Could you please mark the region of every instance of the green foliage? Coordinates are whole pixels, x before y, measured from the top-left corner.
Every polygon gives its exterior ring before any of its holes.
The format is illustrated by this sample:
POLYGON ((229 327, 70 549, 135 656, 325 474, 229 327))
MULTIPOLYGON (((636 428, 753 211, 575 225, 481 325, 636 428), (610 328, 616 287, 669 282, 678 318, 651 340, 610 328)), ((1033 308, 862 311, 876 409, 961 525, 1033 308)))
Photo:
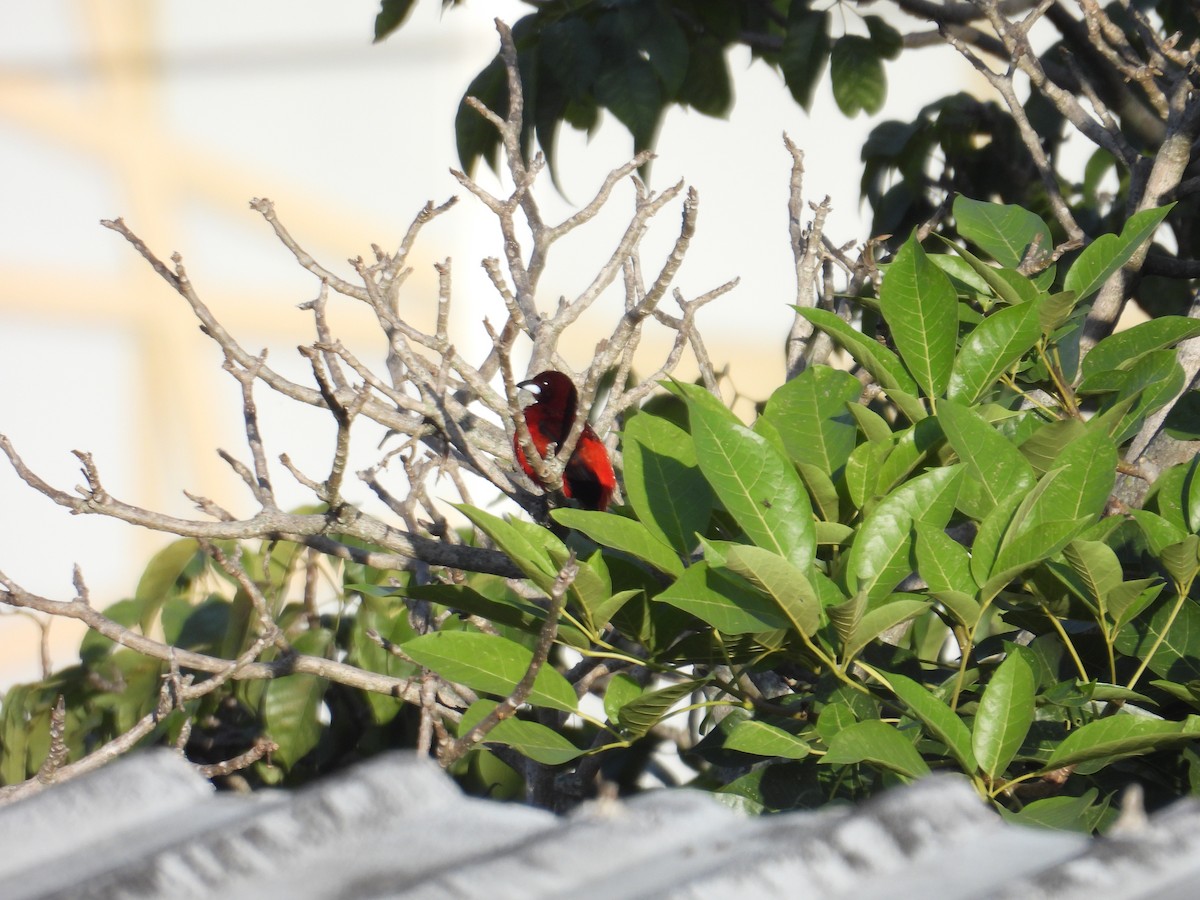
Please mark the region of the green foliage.
MULTIPOLYGON (((457 735, 469 734, 525 677, 563 566, 576 561, 555 645, 517 714, 503 719, 470 751, 464 771, 491 772, 504 752, 546 766, 572 766, 599 755, 612 767, 641 765, 688 710, 698 723, 698 741, 681 758, 696 770, 695 786, 734 795, 752 809, 775 809, 862 797, 933 770, 957 771, 1015 819, 1053 826, 1106 822, 1111 794, 1133 771, 1157 800, 1189 792, 1196 775, 1186 747, 1200 732, 1200 462, 1176 466, 1158 476, 1146 508, 1115 517, 1107 508, 1125 440, 1162 399, 1153 392, 1180 342, 1197 334, 1194 321, 1164 317, 1100 342, 1076 373, 1064 370, 1079 331, 1066 322, 1085 308, 1097 280, 1134 252, 1162 211, 1145 214, 1115 237, 1046 278, 1017 272, 1049 234, 1039 216, 1008 206, 959 200, 959 228, 992 263, 960 247, 934 254, 910 237, 885 271, 874 335, 820 310, 800 311, 876 378, 883 394, 869 399, 845 372, 817 366, 778 388, 749 427, 701 386, 670 382, 676 420, 643 410, 628 418, 623 435, 624 506, 608 513, 559 508, 548 527, 462 506, 474 537, 502 550, 525 576, 515 581, 466 571, 434 578, 343 563, 335 573, 335 614, 288 603, 305 554, 285 542, 241 549, 287 645, 270 647, 264 662, 300 654, 419 684, 431 673, 459 697, 457 735), (1056 785, 1062 796, 1037 800, 1056 785)), ((415 718, 399 695, 350 688, 312 670, 230 683, 191 705, 193 758, 242 749, 259 735, 279 748, 251 771, 256 783, 296 782, 355 754, 416 742, 415 718)), ((89 634, 77 667, 7 693, 0 718, 0 778, 14 782, 35 773, 47 749, 51 709, 59 694, 68 697, 67 744, 74 753, 120 732, 156 706, 166 665, 89 634)), ((260 625, 248 597, 193 542, 181 540, 152 559, 133 597, 107 611, 113 621, 195 651, 231 660, 254 641, 260 625)), ((171 741, 181 732, 175 715, 146 740, 171 741)), ((668 47, 654 77, 670 78, 668 47)))

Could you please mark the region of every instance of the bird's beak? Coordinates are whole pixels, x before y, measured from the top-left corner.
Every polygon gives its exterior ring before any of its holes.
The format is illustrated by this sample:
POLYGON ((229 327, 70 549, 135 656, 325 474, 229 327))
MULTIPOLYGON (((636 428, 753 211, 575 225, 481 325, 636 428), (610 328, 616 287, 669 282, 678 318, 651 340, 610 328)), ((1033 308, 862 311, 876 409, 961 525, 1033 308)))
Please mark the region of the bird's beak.
POLYGON ((533 380, 519 382, 516 386, 518 390, 518 403, 522 409, 536 402, 540 393, 541 387, 533 380))

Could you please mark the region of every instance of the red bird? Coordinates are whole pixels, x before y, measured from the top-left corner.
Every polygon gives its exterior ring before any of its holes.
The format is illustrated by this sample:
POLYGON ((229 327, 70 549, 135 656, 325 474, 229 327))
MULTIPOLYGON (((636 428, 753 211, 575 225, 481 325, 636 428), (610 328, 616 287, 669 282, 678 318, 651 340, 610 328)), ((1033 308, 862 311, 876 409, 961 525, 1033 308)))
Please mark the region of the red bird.
MULTIPOLYGON (((571 379, 559 371, 547 370, 518 385, 536 395, 536 400, 524 408, 524 415, 534 446, 543 459, 553 455, 566 440, 575 422, 577 407, 577 391, 571 379)), ((615 475, 605 447, 590 425, 585 424, 574 450, 564 468, 562 492, 566 497, 574 499, 584 508, 602 511, 607 509, 616 486, 615 475)), ((514 439, 514 451, 517 462, 528 476, 537 482, 537 476, 520 445, 519 434, 514 439)))

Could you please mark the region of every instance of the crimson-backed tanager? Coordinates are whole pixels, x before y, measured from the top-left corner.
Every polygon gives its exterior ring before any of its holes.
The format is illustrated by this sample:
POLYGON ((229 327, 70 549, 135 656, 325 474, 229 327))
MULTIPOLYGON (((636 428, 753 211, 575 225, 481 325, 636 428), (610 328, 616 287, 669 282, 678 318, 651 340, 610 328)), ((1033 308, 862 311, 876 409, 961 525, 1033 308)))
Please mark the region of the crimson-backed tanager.
MULTIPOLYGON (((577 391, 571 379, 560 371, 547 370, 518 385, 536 396, 535 401, 524 408, 524 415, 534 447, 543 458, 551 457, 567 439, 575 422, 577 407, 577 391)), ((576 446, 563 470, 562 493, 587 509, 603 511, 607 509, 616 486, 616 479, 606 448, 590 425, 585 424, 576 446)), ((537 474, 528 460, 517 434, 514 438, 514 451, 517 462, 529 477, 538 482, 537 474)))

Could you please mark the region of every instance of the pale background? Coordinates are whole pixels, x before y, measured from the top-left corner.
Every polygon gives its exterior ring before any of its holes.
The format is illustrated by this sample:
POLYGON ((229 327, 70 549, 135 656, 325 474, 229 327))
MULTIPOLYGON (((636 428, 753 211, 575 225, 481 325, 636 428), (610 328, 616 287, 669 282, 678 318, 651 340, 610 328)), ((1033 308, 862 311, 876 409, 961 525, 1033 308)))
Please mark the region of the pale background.
MULTIPOLYGON (((299 269, 246 201, 269 196, 296 237, 325 263, 352 278, 345 258, 370 254, 370 242, 393 247, 423 203, 463 194, 459 207, 425 230, 405 297, 432 302, 433 260, 454 257, 456 343, 464 348, 483 346, 482 316, 501 317, 478 260, 502 253, 493 219, 454 182, 453 115, 467 83, 497 52, 492 15, 515 21, 526 9, 516 2, 473 2, 442 17, 437 0, 423 0, 404 29, 379 46, 370 44, 377 0, 320 3, 313 0, 82 0, 0 1, 0 423, 30 465, 59 488, 81 483, 72 449, 91 450, 110 493, 140 505, 183 515, 191 511, 182 489, 205 494, 243 514, 253 511, 240 482, 215 455, 217 445, 245 457, 237 388, 185 305, 100 218, 123 217, 162 258, 180 250, 201 295, 249 350, 270 348, 272 365, 303 378, 295 345, 311 340, 310 318, 295 307, 316 294, 315 279, 299 269)), ((974 76, 952 51, 924 50, 888 67, 891 94, 881 116, 843 119, 823 82, 810 119, 793 103, 779 75, 737 50, 729 58, 738 100, 727 122, 675 110, 664 123, 651 185, 659 189, 683 176, 701 192, 699 232, 676 284, 690 297, 739 275, 742 285, 700 316, 712 356, 745 395, 761 400, 780 379, 794 285, 786 215, 789 158, 780 139, 785 129, 807 153, 809 199, 834 198, 827 233, 839 243, 868 236, 858 192, 859 149, 868 130, 884 118, 910 119, 921 106, 974 76)), ((0 569, 30 590, 61 600, 71 597, 71 564, 80 563, 97 605, 130 595, 150 554, 169 539, 98 518, 72 516, 23 485, 0 465, 0 569)), ((609 119, 591 141, 565 127, 560 138, 561 182, 572 203, 584 202, 607 171, 628 159, 632 148, 623 127, 609 119)), ((333 446, 326 416, 271 403, 265 388, 258 392, 269 454, 287 452, 308 473, 321 476, 333 446)), ((543 282, 543 303, 580 288, 610 249, 630 202, 625 187, 619 212, 567 246, 543 282)), ((37 629, 21 617, 0 614, 0 687, 38 672, 37 629)), ((382 345, 360 310, 341 312, 342 333, 368 357, 382 345)), ((646 260, 670 246, 679 222, 677 205, 664 212, 646 245, 646 260)), ((56 660, 71 661, 79 633, 63 622, 53 628, 56 660)), ((539 188, 551 221, 572 209, 546 180, 539 188)), ((284 503, 309 499, 277 465, 274 477, 284 503)), ((366 463, 379 434, 355 441, 366 463)))

